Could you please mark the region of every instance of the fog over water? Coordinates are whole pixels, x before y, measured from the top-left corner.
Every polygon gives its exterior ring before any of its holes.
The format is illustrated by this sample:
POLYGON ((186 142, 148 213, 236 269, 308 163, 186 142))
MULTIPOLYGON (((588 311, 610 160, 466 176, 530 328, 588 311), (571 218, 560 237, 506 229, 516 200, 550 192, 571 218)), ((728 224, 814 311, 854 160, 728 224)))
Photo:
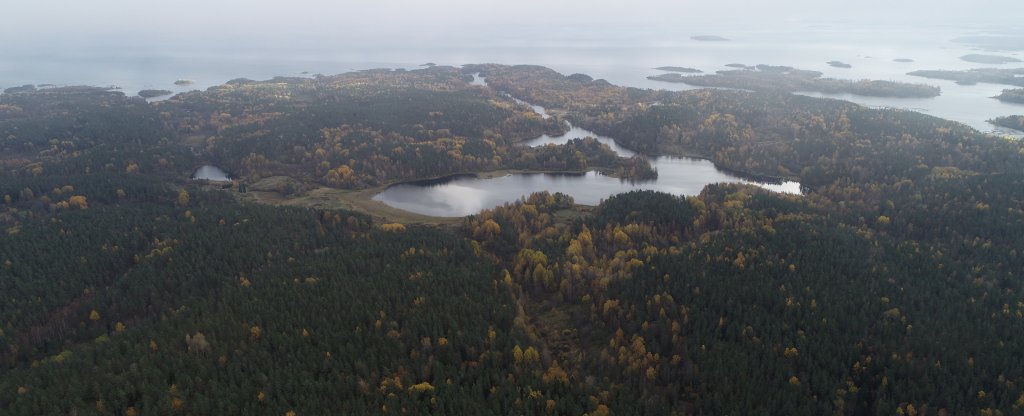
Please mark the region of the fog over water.
POLYGON ((825 76, 846 79, 879 79, 940 85, 944 94, 936 99, 884 99, 847 96, 837 97, 867 105, 906 108, 965 123, 985 132, 994 128, 983 121, 996 116, 1024 113, 1024 106, 1008 104, 989 98, 1008 86, 983 84, 968 86, 905 75, 916 69, 1014 68, 1023 64, 987 65, 964 62, 958 57, 971 52, 1021 57, 1024 52, 1024 27, 1017 22, 1024 13, 1024 1, 801 1, 773 2, 729 0, 712 2, 668 1, 599 2, 526 0, 499 4, 464 0, 424 2, 380 1, 375 2, 275 1, 220 2, 184 0, 174 2, 37 0, 3 5, 6 21, 0 28, 0 88, 28 84, 120 86, 128 95, 149 87, 179 91, 205 88, 239 77, 265 79, 275 76, 305 76, 381 67, 413 69, 426 62, 453 65, 488 62, 545 65, 564 73, 581 72, 620 85, 677 90, 693 87, 647 80, 646 76, 661 73, 650 68, 667 65, 685 66, 713 72, 731 63, 785 65, 824 72, 825 76), (977 46, 952 41, 962 36, 1000 36, 1004 50, 979 52, 977 46), (690 38, 699 34, 728 37, 729 42, 699 42, 690 38), (834 60, 852 64, 852 69, 834 68, 825 63, 834 60), (196 81, 192 86, 173 85, 178 78, 196 81), (893 62, 898 58, 914 59, 911 63, 893 62))

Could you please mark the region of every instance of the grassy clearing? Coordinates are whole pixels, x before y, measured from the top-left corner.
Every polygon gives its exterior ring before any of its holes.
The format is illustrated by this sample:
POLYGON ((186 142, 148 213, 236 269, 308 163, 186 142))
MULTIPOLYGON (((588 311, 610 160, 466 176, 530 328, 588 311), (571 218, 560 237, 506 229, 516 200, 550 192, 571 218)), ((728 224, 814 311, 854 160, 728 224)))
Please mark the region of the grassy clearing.
MULTIPOLYGON (((371 215, 377 222, 388 223, 419 224, 445 226, 456 226, 462 223, 463 217, 438 217, 414 213, 389 206, 372 198, 376 195, 385 190, 387 186, 383 186, 361 190, 347 190, 320 186, 295 195, 285 195, 280 192, 268 190, 256 191, 251 188, 246 194, 235 193, 241 201, 274 205, 307 207, 321 209, 346 209, 371 215)), ((569 209, 556 212, 554 220, 560 223, 566 223, 587 215, 594 207, 579 205, 569 209)), ((498 170, 474 173, 479 177, 485 179, 500 177, 510 174, 524 172, 515 170, 498 170)))
POLYGON ((369 214, 376 220, 380 222, 396 222, 406 224, 420 224, 453 226, 461 223, 463 218, 436 217, 418 214, 391 207, 381 202, 373 200, 373 196, 383 190, 378 188, 362 190, 346 190, 324 187, 318 187, 300 195, 284 196, 276 192, 267 192, 253 191, 243 194, 238 194, 243 201, 286 206, 296 206, 323 209, 344 209, 369 214))

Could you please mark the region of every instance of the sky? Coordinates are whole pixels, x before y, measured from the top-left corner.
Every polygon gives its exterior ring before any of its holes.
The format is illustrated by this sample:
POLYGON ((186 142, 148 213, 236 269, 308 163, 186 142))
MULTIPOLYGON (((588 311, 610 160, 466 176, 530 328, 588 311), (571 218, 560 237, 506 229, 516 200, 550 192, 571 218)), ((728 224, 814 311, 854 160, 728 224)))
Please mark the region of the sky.
POLYGON ((747 0, 635 0, 625 1, 525 0, 506 1, 462 0, 401 1, 397 0, 332 1, 318 0, 257 0, 235 1, 196 0, 32 0, 10 2, 0 7, 6 17, 0 27, 1 41, 56 41, 71 42, 84 36, 115 36, 173 40, 200 40, 213 38, 263 40, 286 34, 294 38, 314 38, 328 36, 362 37, 368 42, 393 41, 413 41, 443 34, 512 33, 516 30, 554 30, 558 33, 595 37, 610 30, 667 31, 687 27, 710 31, 718 27, 759 29, 782 28, 792 25, 847 23, 851 22, 913 25, 1015 25, 1024 14, 1024 2, 1017 0, 799 0, 777 1, 747 0))

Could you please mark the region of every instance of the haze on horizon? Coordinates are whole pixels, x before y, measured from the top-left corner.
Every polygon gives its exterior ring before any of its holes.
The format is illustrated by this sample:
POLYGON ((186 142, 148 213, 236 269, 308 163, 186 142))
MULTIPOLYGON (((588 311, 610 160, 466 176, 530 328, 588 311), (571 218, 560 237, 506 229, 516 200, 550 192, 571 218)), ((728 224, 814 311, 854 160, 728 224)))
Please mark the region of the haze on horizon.
POLYGON ((426 43, 484 34, 491 38, 544 35, 575 41, 599 40, 616 37, 671 35, 696 32, 778 30, 834 24, 866 28, 876 25, 896 26, 911 31, 926 27, 962 27, 966 29, 995 30, 1015 28, 1024 10, 1024 3, 1010 0, 938 1, 913 0, 907 1, 869 0, 854 2, 799 0, 780 2, 729 0, 710 2, 654 0, 608 3, 578 0, 559 1, 525 0, 498 4, 473 0, 442 0, 424 3, 392 0, 354 3, 316 0, 223 2, 181 0, 173 2, 100 0, 85 2, 70 0, 40 0, 29 2, 15 2, 2 6, 7 17, 0 30, 6 48, 29 48, 92 42, 97 38, 120 46, 135 42, 170 45, 198 41, 232 43, 256 42, 314 44, 328 38, 356 45, 381 45, 426 43))

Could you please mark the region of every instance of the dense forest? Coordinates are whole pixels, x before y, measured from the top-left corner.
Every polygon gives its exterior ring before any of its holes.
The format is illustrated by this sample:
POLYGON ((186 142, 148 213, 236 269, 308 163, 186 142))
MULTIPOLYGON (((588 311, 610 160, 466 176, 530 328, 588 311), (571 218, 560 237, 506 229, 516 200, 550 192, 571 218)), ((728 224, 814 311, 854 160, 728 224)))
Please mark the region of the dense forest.
POLYGON ((472 65, 405 71, 376 70, 310 78, 242 79, 154 103, 103 89, 18 87, 0 96, 0 407, 9 414, 382 414, 1009 415, 1024 412, 1024 254, 1024 146, 1019 142, 980 134, 960 124, 912 112, 864 108, 847 102, 797 96, 781 91, 653 91, 619 87, 581 74, 568 76, 537 66, 472 65), (598 168, 638 177, 654 174, 645 158, 622 159, 592 138, 530 150, 517 142, 564 129, 568 120, 645 154, 700 155, 734 171, 800 180, 805 195, 783 195, 744 185, 716 184, 691 197, 639 191, 609 197, 593 208, 579 206, 567 195, 538 193, 445 226, 392 222, 375 213, 242 202, 241 187, 212 185, 187 179, 204 162, 226 167, 244 184, 282 174, 303 187, 365 188, 407 179, 500 169, 580 170, 598 168), (502 93, 547 107, 547 120, 502 93), (470 84, 475 72, 487 77, 488 87, 470 84))

